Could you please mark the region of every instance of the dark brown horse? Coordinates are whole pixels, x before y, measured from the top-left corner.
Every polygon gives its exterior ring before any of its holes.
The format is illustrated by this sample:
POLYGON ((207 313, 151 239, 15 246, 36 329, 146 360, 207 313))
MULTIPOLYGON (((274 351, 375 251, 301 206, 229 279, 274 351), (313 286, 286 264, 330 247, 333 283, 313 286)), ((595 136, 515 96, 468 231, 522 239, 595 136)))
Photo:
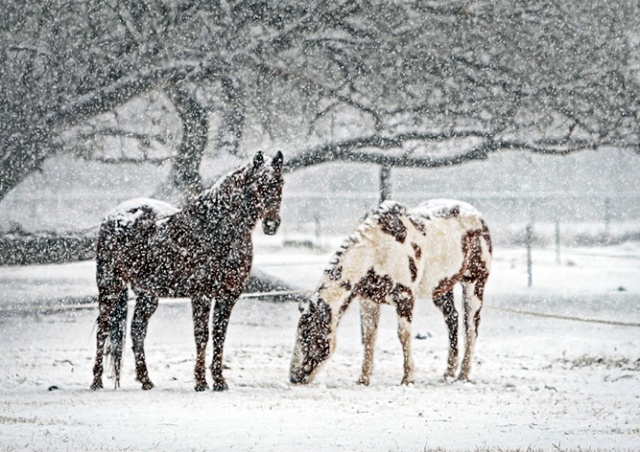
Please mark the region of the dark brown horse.
POLYGON ((280 223, 279 214, 283 182, 282 174, 283 156, 279 153, 268 164, 258 152, 251 163, 227 175, 180 210, 161 201, 142 199, 125 202, 109 214, 100 227, 97 249, 97 281, 99 292, 99 315, 97 321, 97 348, 92 389, 102 388, 103 361, 106 343, 109 339, 115 374, 115 383, 118 388, 126 321, 128 284, 132 288, 136 298, 131 330, 137 377, 145 390, 154 387, 149 377, 145 359, 144 344, 149 319, 156 310, 159 297, 191 297, 197 357, 195 368, 196 391, 206 390, 205 350, 209 337, 209 317, 214 300, 212 329, 213 357, 211 368, 214 390, 220 391, 228 388, 223 376, 223 347, 231 311, 242 292, 251 268, 253 255, 252 232, 257 222, 262 220, 264 234, 275 234, 280 223))

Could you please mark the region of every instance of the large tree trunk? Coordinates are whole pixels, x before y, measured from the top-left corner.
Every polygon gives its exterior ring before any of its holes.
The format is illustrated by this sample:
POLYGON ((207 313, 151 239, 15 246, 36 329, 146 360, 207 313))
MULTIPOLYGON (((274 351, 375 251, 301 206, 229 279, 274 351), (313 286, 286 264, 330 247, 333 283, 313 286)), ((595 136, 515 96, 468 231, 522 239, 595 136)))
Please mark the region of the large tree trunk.
POLYGON ((22 182, 33 172, 40 169, 45 159, 50 155, 51 151, 48 133, 41 130, 36 130, 24 135, 19 134, 18 138, 12 137, 3 142, 0 134, 0 146, 4 146, 0 155, 0 201, 15 187, 22 182))
POLYGON ((208 139, 209 122, 206 110, 199 105, 193 93, 181 88, 176 87, 168 92, 170 99, 172 100, 183 125, 181 143, 170 171, 168 183, 169 188, 177 191, 185 195, 187 199, 192 198, 203 190, 199 169, 208 139))
POLYGON ((239 82, 229 77, 225 77, 221 79, 222 87, 222 102, 225 106, 224 112, 218 130, 215 148, 217 155, 231 154, 237 156, 239 152, 243 133, 243 128, 245 117, 245 107, 244 92, 239 82))
POLYGON ((391 199, 392 195, 391 176, 391 167, 383 165, 379 169, 379 202, 381 203, 384 201, 391 199))

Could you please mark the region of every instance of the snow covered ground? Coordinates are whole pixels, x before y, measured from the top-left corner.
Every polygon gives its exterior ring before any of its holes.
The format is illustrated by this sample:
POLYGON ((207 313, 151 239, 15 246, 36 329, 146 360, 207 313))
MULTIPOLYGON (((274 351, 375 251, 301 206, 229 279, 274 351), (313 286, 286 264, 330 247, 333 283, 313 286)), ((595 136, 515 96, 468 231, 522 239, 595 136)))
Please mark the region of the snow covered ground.
MULTIPOLYGON (((89 391, 92 376, 96 308, 53 310, 49 308, 88 299, 96 293, 93 262, 33 267, 0 267, 0 450, 351 450, 355 451, 500 450, 640 450, 640 243, 629 243, 610 247, 563 250, 561 265, 556 264, 553 250, 535 250, 532 289, 527 287, 524 249, 497 249, 481 325, 472 374, 473 382, 447 384, 440 379, 445 367, 447 340, 443 318, 428 300, 418 305, 414 323, 415 340, 416 382, 411 388, 398 386, 402 375, 402 355, 395 331, 395 314, 384 308, 371 387, 356 386, 362 352, 356 304, 340 325, 337 350, 311 387, 290 386, 287 375, 298 314, 297 306, 254 299, 240 299, 233 313, 225 350, 226 377, 231 390, 223 393, 193 392, 194 347, 189 303, 164 299, 152 320, 146 344, 150 374, 157 388, 143 392, 134 378, 133 357, 129 350, 125 356, 122 388, 114 391, 108 378, 104 391, 89 391), (611 323, 568 320, 560 317, 597 320, 611 323)), ((256 266, 305 289, 313 289, 331 253, 273 247, 266 243, 259 244, 256 266)))

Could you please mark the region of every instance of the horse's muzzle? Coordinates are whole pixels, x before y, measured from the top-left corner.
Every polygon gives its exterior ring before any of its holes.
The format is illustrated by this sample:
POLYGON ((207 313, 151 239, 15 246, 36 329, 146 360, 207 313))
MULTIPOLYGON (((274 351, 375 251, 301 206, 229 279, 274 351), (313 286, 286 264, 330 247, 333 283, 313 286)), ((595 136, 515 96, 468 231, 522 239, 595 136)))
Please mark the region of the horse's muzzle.
POLYGON ((279 216, 274 219, 264 219, 262 222, 263 228, 263 232, 267 235, 272 235, 276 234, 277 231, 281 222, 281 220, 279 216))

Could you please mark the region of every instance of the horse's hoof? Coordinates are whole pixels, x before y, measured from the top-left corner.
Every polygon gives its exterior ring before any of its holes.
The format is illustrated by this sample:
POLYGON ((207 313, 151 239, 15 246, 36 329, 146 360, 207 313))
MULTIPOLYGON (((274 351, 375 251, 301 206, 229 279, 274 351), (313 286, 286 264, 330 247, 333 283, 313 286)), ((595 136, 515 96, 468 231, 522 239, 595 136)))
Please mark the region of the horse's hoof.
POLYGON ((357 381, 356 384, 358 385, 365 386, 369 386, 369 379, 364 377, 360 377, 357 381))
POLYGON ((143 382, 142 387, 143 390, 149 390, 153 388, 154 386, 154 384, 150 381, 145 381, 147 382, 143 382))
POLYGON ((225 391, 229 389, 228 386, 224 380, 220 382, 214 382, 212 389, 215 392, 220 392, 225 391))
POLYGON ((451 383, 454 381, 455 381, 455 375, 451 373, 447 372, 443 375, 443 379, 444 383, 450 384, 451 383))
POLYGON ((197 383, 194 388, 196 392, 202 392, 207 390, 208 389, 208 385, 205 383, 197 383))
POLYGON ((90 387, 91 390, 94 390, 103 389, 103 386, 102 381, 101 381, 95 380, 90 387))
POLYGON ((409 379, 403 379, 401 383, 401 385, 406 386, 412 386, 414 385, 414 381, 409 379))

